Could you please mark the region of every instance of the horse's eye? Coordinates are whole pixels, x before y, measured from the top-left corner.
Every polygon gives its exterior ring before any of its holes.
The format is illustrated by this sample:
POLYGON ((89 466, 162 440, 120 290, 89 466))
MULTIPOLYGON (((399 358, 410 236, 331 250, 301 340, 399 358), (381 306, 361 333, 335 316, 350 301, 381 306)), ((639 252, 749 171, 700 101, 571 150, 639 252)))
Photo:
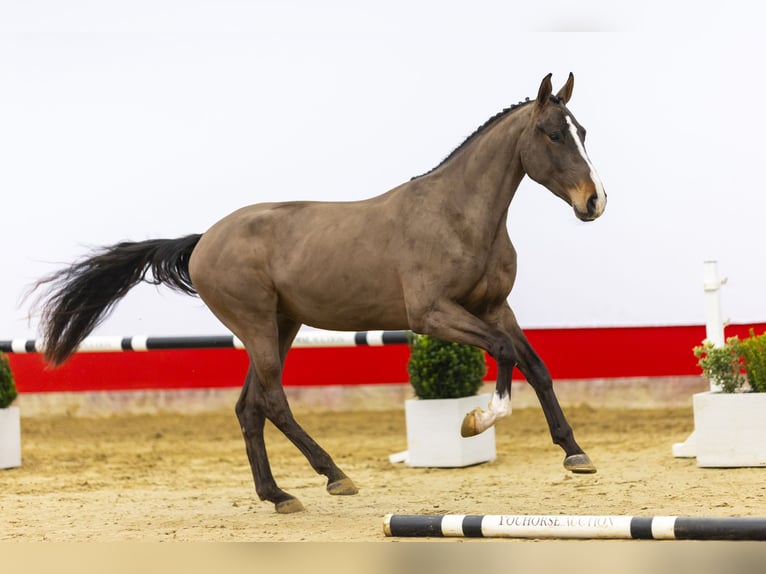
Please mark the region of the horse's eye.
POLYGON ((547 135, 552 142, 557 142, 561 141, 561 137, 559 133, 557 132, 553 132, 547 135))

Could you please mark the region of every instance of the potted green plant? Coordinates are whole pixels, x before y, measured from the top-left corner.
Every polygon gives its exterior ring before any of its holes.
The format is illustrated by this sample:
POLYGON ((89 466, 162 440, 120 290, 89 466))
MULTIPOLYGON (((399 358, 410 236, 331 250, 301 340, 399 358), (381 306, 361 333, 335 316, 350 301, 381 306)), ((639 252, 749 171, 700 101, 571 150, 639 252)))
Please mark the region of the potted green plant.
POLYGON ((460 435, 461 422, 466 414, 477 407, 486 407, 492 397, 488 394, 476 394, 483 387, 483 378, 487 369, 484 351, 471 346, 456 344, 425 335, 413 334, 410 341, 409 378, 416 397, 405 401, 405 413, 408 449, 405 459, 410 467, 462 467, 495 459, 495 439, 494 427, 474 437, 465 438, 460 435))
POLYGON ((766 434, 766 333, 756 336, 752 330, 749 337, 741 340, 737 337, 728 338, 722 346, 717 347, 707 341, 693 349, 703 373, 719 390, 694 394, 693 400, 697 464, 702 467, 731 467, 766 466, 766 443, 758 439, 766 434))
POLYGON ((7 356, 0 351, 0 469, 19 467, 21 464, 20 415, 18 407, 11 405, 17 396, 17 392, 14 379, 7 356))

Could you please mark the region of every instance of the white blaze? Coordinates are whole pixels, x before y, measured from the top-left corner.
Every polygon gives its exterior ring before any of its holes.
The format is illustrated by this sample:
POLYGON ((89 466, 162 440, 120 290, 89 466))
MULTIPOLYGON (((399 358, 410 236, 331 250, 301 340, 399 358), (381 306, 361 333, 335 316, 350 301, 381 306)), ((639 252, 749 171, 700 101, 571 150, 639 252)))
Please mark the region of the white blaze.
POLYGON ((597 201, 596 212, 598 216, 603 212, 606 202, 606 195, 603 186, 599 177, 587 154, 582 141, 579 136, 577 129, 571 117, 567 114, 566 119, 571 134, 574 140, 578 150, 589 169, 590 176, 594 184, 598 200, 597 201))

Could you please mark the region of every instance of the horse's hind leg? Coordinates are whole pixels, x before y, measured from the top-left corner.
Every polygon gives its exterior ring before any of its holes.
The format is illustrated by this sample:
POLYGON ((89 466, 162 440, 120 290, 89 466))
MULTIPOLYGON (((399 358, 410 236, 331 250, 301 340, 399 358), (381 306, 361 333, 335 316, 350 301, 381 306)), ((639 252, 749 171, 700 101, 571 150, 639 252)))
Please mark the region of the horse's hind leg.
POLYGON ((332 459, 295 421, 281 385, 281 371, 287 353, 299 327, 297 323, 282 318, 279 322, 279 352, 271 339, 260 339, 251 346, 258 351, 251 354, 252 367, 236 409, 242 428, 258 495, 262 499, 274 502, 278 513, 288 513, 302 510, 303 506, 296 498, 278 488, 271 472, 263 440, 263 428, 266 417, 302 452, 314 469, 328 478, 327 490, 331 494, 354 494, 358 491, 352 481, 337 467, 332 459), (266 351, 270 347, 274 348, 272 352, 266 351))
MULTIPOLYGON (((274 391, 272 397, 277 406, 274 410, 274 417, 266 415, 304 455, 316 472, 327 477, 327 491, 334 495, 352 495, 357 493, 358 489, 351 480, 336 465, 329 454, 317 444, 295 420, 290 408, 281 383, 274 391)), ((283 367, 288 352, 301 324, 280 316, 279 329, 280 360, 283 367)))
POLYGON ((266 416, 302 453, 316 472, 327 477, 327 492, 333 495, 352 495, 359 491, 352 480, 345 475, 337 466, 329 454, 317 444, 303 428, 295 420, 290 409, 283 389, 280 387, 270 394, 271 412, 266 416))
POLYGON ((251 366, 248 372, 245 383, 235 409, 241 427, 254 480, 256 492, 261 500, 267 500, 275 504, 277 512, 284 513, 289 513, 303 510, 303 506, 298 499, 279 488, 272 474, 265 445, 264 436, 265 416, 260 395, 259 384, 255 370, 251 366))

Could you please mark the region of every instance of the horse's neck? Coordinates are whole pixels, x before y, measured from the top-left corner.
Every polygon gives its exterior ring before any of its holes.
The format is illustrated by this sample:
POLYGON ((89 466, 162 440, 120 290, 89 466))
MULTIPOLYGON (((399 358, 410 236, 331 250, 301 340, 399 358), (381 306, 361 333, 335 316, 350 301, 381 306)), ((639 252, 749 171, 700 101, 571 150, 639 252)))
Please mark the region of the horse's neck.
POLYGON ((518 141, 528 121, 524 109, 502 119, 484 133, 479 134, 451 159, 428 177, 436 178, 436 187, 445 206, 454 211, 467 226, 488 231, 497 230, 506 218, 508 208, 519 185, 525 174, 520 158, 518 141))

